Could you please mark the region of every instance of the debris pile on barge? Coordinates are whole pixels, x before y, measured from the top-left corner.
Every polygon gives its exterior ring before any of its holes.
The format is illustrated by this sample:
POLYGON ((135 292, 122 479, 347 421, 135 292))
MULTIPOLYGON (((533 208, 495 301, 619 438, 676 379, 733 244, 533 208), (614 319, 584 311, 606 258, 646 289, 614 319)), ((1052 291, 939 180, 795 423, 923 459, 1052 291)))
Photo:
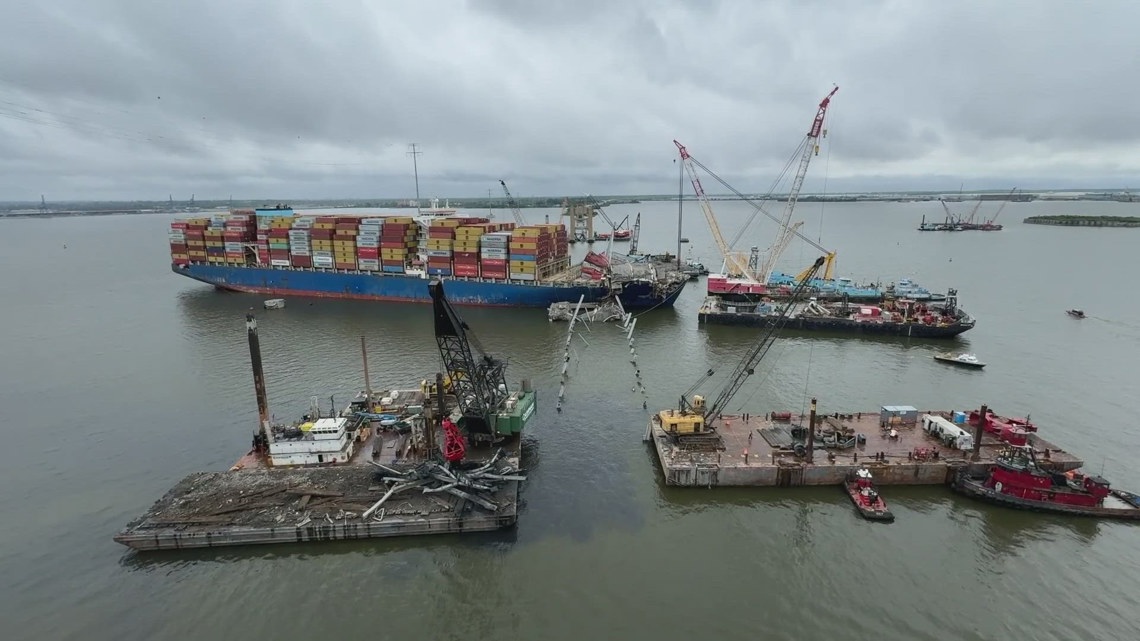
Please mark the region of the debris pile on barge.
POLYGON ((445 373, 436 373, 434 385, 422 380, 419 389, 372 392, 364 353, 365 391, 334 416, 324 417, 315 401, 302 420, 290 425, 270 425, 256 320, 246 317, 260 421, 250 451, 228 471, 191 474, 113 538, 119 543, 140 550, 153 550, 485 531, 513 526, 517 520, 520 483, 526 479, 521 467, 521 434, 536 410, 536 395, 524 380, 519 391, 508 391, 503 362, 483 352, 468 336, 469 330, 445 298, 441 282, 430 285, 435 311, 435 334, 445 373))

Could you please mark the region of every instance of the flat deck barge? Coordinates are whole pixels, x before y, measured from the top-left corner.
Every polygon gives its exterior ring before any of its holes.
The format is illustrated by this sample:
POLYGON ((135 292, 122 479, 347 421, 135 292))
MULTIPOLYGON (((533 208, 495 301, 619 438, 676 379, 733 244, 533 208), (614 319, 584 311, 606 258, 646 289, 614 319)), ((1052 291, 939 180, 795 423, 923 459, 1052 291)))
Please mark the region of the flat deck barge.
MULTIPOLYGON (((645 437, 653 443, 666 485, 696 487, 735 486, 779 487, 840 485, 848 473, 864 467, 871 471, 877 485, 948 485, 960 468, 972 473, 983 473, 993 465, 1004 444, 991 434, 983 434, 977 462, 971 460, 973 452, 954 449, 923 430, 921 422, 912 425, 890 424, 883 428, 879 411, 839 415, 817 415, 817 429, 839 424, 865 436, 865 442, 845 449, 825 449, 822 443, 815 443, 813 460, 810 464, 795 452, 791 428, 808 425, 808 415, 792 415, 784 420, 724 415, 717 427, 719 447, 677 444, 656 421, 649 421, 645 437), (936 459, 929 456, 935 450, 939 451, 936 459), (925 449, 921 460, 915 453, 925 449), (890 438, 891 427, 898 437, 890 438)), ((1027 442, 1044 454, 1058 472, 1080 468, 1084 462, 1031 432, 1027 442)), ((924 411, 919 413, 950 419, 953 413, 942 411, 924 411)), ((973 426, 963 425, 972 434, 973 426)))
MULTIPOLYGON (((251 451, 228 471, 193 473, 179 482, 147 511, 114 536, 115 541, 138 550, 167 550, 260 544, 295 543, 486 531, 512 527, 517 521, 519 481, 506 481, 487 499, 496 505, 494 512, 445 492, 425 493, 417 489, 395 494, 370 518, 362 518, 366 510, 384 496, 390 488, 378 479, 385 471, 367 462, 371 459, 396 470, 410 469, 420 462, 409 456, 410 437, 392 432, 378 432, 365 437, 350 463, 335 466, 272 468, 251 451), (380 456, 372 458, 372 447, 377 446, 380 456)), ((520 440, 516 437, 500 444, 504 451, 500 463, 520 468, 520 440)), ((495 450, 485 445, 468 449, 468 461, 489 461, 495 450)))

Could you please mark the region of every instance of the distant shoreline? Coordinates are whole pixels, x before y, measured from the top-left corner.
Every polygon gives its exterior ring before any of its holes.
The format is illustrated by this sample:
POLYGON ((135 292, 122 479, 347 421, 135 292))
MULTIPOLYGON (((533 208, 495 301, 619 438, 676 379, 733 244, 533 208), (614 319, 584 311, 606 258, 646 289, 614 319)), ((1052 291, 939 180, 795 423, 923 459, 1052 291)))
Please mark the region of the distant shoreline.
POLYGON ((1140 227, 1140 217, 1124 216, 1091 216, 1069 215, 1054 215, 1050 216, 1031 216, 1022 221, 1027 224, 1035 224, 1061 226, 1102 227, 1140 227))
MULTIPOLYGON (((160 215, 207 216, 217 213, 226 213, 230 208, 243 209, 276 205, 267 199, 236 201, 198 201, 198 207, 170 207, 167 202, 143 201, 65 202, 56 204, 56 208, 39 209, 40 203, 12 202, 0 203, 0 218, 45 218, 122 215, 160 215)), ((1019 194, 1011 199, 1005 194, 983 194, 961 197, 942 197, 928 193, 914 194, 839 194, 831 195, 805 194, 799 198, 799 203, 820 202, 832 203, 895 202, 905 203, 924 202, 1007 201, 1020 202, 1046 201, 1085 202, 1133 202, 1132 197, 1101 193, 1059 196, 1048 194, 1019 194)), ((406 200, 343 200, 292 201, 294 211, 321 209, 382 209, 412 212, 416 209, 408 206, 406 200)), ((646 195, 598 197, 594 200, 604 207, 645 202, 676 201, 677 195, 646 195)), ((505 200, 472 198, 450 204, 450 208, 466 210, 506 210, 510 208, 505 200)), ((560 208, 563 198, 533 197, 516 199, 520 208, 560 208)), ((757 202, 785 202, 787 197, 780 195, 767 198, 757 195, 748 197, 757 202)), ((710 201, 739 201, 743 199, 733 196, 709 195, 710 201)), ((1048 223, 1027 220, 1031 224, 1049 224, 1091 226, 1083 223, 1048 223)), ((695 196, 685 195, 684 202, 696 202, 695 196)), ((1066 218, 1053 216, 1032 218, 1066 218)), ((1129 223, 1114 226, 1134 226, 1129 223)))

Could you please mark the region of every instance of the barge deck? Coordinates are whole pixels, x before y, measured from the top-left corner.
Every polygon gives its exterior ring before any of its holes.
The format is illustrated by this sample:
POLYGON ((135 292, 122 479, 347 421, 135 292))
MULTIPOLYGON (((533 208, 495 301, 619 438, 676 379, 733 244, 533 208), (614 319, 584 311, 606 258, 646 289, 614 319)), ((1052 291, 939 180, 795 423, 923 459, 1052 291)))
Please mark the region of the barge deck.
MULTIPOLYGON (((723 416, 717 428, 718 446, 676 444, 657 422, 649 422, 645 437, 652 442, 666 485, 696 487, 733 486, 778 487, 840 485, 849 474, 861 468, 870 469, 877 485, 950 485, 959 469, 971 474, 983 473, 994 464, 1004 444, 989 432, 983 435, 976 462, 972 460, 972 452, 954 449, 923 430, 920 422, 912 425, 891 424, 883 428, 878 411, 850 414, 817 416, 817 428, 840 425, 864 436, 866 441, 849 448, 828 450, 820 443, 815 444, 812 463, 795 453, 792 427, 809 425, 808 415, 791 415, 788 420, 772 420, 761 417, 723 416), (890 429, 895 428, 897 438, 891 438, 890 429), (922 459, 915 455, 924 449, 922 459)), ((1084 462, 1034 433, 1027 434, 1029 445, 1041 452, 1048 451, 1048 458, 1056 470, 1065 471, 1080 468, 1084 462)), ((925 411, 920 413, 950 419, 952 412, 925 411)), ((972 434, 974 427, 962 425, 972 434)))
MULTIPOLYGON (((426 493, 416 490, 393 495, 378 512, 363 518, 364 513, 385 495, 389 488, 376 477, 384 471, 368 462, 369 458, 398 471, 412 468, 421 461, 408 456, 409 437, 391 432, 378 432, 367 437, 349 463, 338 466, 269 468, 253 451, 227 471, 195 473, 185 477, 151 507, 114 536, 115 542, 144 551, 319 541, 327 541, 490 531, 511 527, 517 523, 520 482, 507 481, 485 499, 496 505, 494 512, 446 492, 426 493), (372 458, 372 449, 378 447, 379 456, 372 458)), ((501 463, 520 469, 520 439, 516 436, 503 444, 501 463)), ((470 447, 467 460, 489 462, 495 451, 488 446, 470 447)))

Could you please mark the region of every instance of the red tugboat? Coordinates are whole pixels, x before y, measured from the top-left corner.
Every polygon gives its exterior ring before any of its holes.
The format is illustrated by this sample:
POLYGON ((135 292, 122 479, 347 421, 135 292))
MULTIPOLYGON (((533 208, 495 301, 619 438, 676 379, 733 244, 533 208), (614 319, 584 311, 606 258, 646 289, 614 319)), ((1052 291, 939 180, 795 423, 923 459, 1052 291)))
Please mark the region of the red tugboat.
POLYGON ((1129 492, 1111 489, 1108 482, 1099 476, 1087 475, 1075 470, 1062 473, 1049 471, 1040 465, 1031 446, 1008 446, 997 458, 995 465, 984 478, 971 478, 960 471, 951 487, 959 493, 1009 507, 1068 514, 1125 519, 1140 519, 1140 496, 1129 492))
POLYGON ((871 472, 864 467, 850 473, 845 481, 844 486, 860 515, 869 520, 890 522, 894 520, 894 516, 889 510, 885 502, 875 489, 871 472))

